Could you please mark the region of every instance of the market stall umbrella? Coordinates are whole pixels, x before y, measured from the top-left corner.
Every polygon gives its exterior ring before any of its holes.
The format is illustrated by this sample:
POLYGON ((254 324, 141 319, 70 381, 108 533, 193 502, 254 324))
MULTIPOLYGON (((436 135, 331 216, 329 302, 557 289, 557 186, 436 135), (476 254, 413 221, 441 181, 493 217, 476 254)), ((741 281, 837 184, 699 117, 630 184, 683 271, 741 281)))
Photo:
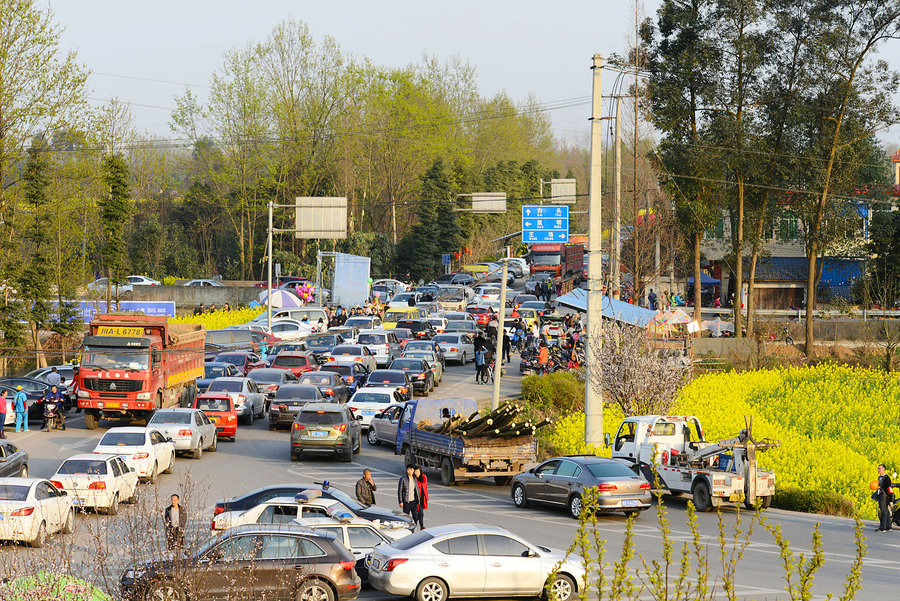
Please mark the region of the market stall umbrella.
POLYGON ((721 337, 725 331, 734 333, 734 323, 722 320, 719 316, 715 319, 710 321, 704 321, 703 324, 704 329, 708 329, 713 337, 721 337))
POLYGON ((85 581, 72 576, 42 571, 36 574, 22 577, 0 584, 0 599, 7 593, 12 593, 16 599, 49 599, 65 601, 114 601, 112 597, 103 592, 98 588, 85 581))
POLYGON ((666 323, 672 325, 685 324, 691 322, 692 318, 684 311, 680 309, 674 309, 666 313, 666 323))
MULTIPOLYGON (((274 308, 296 308, 303 307, 304 305, 303 301, 293 294, 285 290, 272 290, 272 301, 271 306, 274 308)), ((267 290, 259 294, 260 304, 265 305, 267 304, 267 290)))

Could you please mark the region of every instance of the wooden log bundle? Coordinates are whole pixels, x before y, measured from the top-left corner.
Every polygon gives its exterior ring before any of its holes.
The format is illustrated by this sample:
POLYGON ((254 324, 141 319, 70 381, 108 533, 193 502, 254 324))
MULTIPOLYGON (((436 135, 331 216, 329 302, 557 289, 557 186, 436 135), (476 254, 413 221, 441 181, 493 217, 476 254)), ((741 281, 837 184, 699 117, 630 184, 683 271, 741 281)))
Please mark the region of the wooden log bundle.
POLYGON ((550 425, 553 421, 548 418, 537 423, 527 420, 518 419, 524 408, 517 404, 507 402, 496 409, 491 411, 477 411, 467 417, 457 416, 445 420, 440 424, 427 426, 423 429, 439 433, 470 438, 481 438, 505 440, 525 436, 533 436, 538 429, 550 425))

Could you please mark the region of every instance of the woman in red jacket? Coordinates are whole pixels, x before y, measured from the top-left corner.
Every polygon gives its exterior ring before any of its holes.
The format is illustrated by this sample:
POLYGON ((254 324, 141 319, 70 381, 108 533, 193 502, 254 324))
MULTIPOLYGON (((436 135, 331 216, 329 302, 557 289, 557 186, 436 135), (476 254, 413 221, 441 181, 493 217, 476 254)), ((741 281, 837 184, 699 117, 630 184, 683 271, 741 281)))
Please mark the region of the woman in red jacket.
POLYGON ((414 476, 416 479, 419 490, 419 494, 421 501, 421 505, 418 513, 420 530, 424 530, 424 510, 428 508, 428 500, 427 477, 422 471, 420 467, 416 467, 414 471, 414 476))

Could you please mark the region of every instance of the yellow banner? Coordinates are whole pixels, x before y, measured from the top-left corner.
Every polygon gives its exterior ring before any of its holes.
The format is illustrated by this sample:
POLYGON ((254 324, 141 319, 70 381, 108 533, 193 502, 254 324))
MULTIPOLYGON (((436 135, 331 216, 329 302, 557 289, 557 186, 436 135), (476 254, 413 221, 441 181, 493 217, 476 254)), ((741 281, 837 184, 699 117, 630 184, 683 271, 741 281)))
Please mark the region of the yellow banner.
POLYGON ((98 326, 97 335, 125 336, 128 337, 140 337, 144 335, 144 331, 142 327, 103 326, 98 326))

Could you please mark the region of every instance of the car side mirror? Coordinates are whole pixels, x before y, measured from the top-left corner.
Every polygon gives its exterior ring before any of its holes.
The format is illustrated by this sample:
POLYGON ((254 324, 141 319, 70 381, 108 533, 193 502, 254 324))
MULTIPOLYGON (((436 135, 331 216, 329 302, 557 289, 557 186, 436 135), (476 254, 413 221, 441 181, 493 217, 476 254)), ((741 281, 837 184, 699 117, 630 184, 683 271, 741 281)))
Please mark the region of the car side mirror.
POLYGON ((130 470, 130 472, 135 472, 135 468, 133 467, 131 467, 130 470))
POLYGON ((172 441, 173 443, 173 439, 171 437, 167 437, 166 440, 166 441, 171 443, 172 441))
POLYGON ((606 447, 610 447, 612 442, 610 433, 605 433, 604 438, 604 443, 606 447))
POLYGON ((68 496, 68 495, 67 491, 62 490, 60 491, 59 492, 60 496, 68 496))
POLYGON ((537 552, 532 549, 529 549, 529 550, 525 552, 525 556, 531 558, 538 557, 538 556, 537 552))
POLYGON ((359 415, 355 417, 357 421, 361 421, 363 420, 363 416, 362 415, 359 415))
POLYGON ((159 349, 154 349, 152 352, 152 361, 155 363, 159 363, 161 360, 161 353, 159 349))

